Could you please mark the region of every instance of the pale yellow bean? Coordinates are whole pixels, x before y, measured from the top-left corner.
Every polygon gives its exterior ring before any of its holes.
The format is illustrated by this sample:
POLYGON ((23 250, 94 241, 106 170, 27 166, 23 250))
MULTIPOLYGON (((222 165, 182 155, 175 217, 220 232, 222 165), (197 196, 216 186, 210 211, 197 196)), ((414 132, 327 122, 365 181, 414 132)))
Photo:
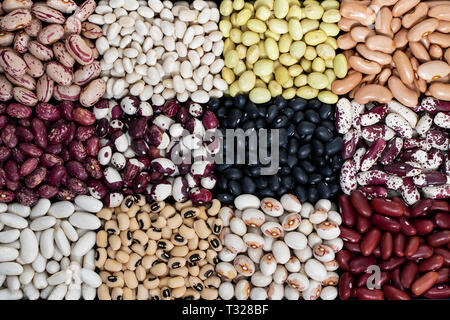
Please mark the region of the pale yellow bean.
POLYGON ((226 67, 223 67, 221 75, 222 75, 222 79, 226 81, 228 85, 229 85, 234 82, 235 78, 235 76, 233 72, 230 68, 226 67))
POLYGON ((289 32, 289 33, 293 40, 301 40, 303 36, 303 33, 301 24, 297 19, 293 18, 291 19, 290 19, 288 24, 289 32))
POLYGON ((266 53, 268 58, 272 60, 277 60, 279 57, 279 49, 277 43, 274 39, 270 38, 269 38, 265 40, 265 45, 264 43, 265 51, 266 53))
POLYGON ((289 100, 294 98, 296 94, 296 88, 288 88, 283 91, 282 96, 284 99, 289 100))
POLYGON ((275 71, 275 77, 276 81, 282 85, 282 86, 290 80, 292 78, 290 76, 287 68, 283 66, 279 66, 275 71))
POLYGON ((252 13, 250 9, 244 8, 237 14, 236 19, 236 23, 238 26, 242 26, 246 24, 251 17, 252 13))
POLYGON ((327 87, 329 83, 329 79, 328 78, 325 74, 318 72, 313 72, 308 75, 308 85, 309 85, 313 88, 321 90, 327 87))
POLYGON ((311 61, 304 58, 303 57, 300 61, 300 64, 304 71, 310 73, 312 69, 311 70, 312 63, 311 61))
POLYGON ((319 27, 319 21, 315 20, 307 19, 303 19, 300 21, 302 28, 302 30, 304 34, 310 31, 317 30, 319 27))
POLYGON ((338 49, 337 40, 335 38, 331 37, 327 37, 327 41, 326 39, 325 43, 330 45, 334 50, 337 50, 338 49))
POLYGON ((269 8, 265 6, 262 6, 257 9, 255 14, 256 18, 257 18, 262 21, 267 21, 271 15, 271 12, 269 8))
POLYGON ((266 76, 272 73, 274 69, 274 64, 272 60, 266 59, 261 59, 254 64, 254 71, 257 76, 266 76))
POLYGON ((250 19, 247 25, 249 30, 259 33, 264 33, 267 29, 267 28, 266 24, 262 21, 258 19, 250 19))
POLYGON ((322 91, 318 94, 318 98, 322 103, 329 104, 335 104, 338 100, 338 96, 330 91, 326 90, 327 91, 322 91))
POLYGON ((276 33, 270 30, 267 30, 264 34, 265 38, 271 38, 278 42, 280 38, 280 34, 278 33, 276 33))
POLYGON ((239 46, 236 46, 235 50, 237 51, 239 59, 243 60, 246 56, 247 48, 245 45, 241 44, 237 45, 239 46))
POLYGON ((336 23, 340 21, 341 16, 338 9, 330 9, 325 11, 322 17, 322 20, 327 23, 336 23))
POLYGON ((255 88, 250 91, 249 97, 252 102, 259 104, 268 102, 271 98, 271 94, 269 90, 265 88, 255 88))
POLYGON ((334 37, 338 35, 340 31, 338 26, 337 25, 333 23, 321 22, 319 26, 319 29, 325 32, 328 37, 334 37))
POLYGON ((306 44, 302 41, 295 41, 291 44, 289 52, 290 54, 290 55, 298 60, 302 58, 304 56, 306 49, 306 44))
POLYGON ((311 67, 313 71, 318 72, 324 72, 325 70, 325 61, 321 58, 320 57, 316 57, 312 62, 312 66, 311 67))
POLYGON ((320 4, 325 10, 336 9, 338 10, 340 5, 338 1, 334 0, 324 0, 326 1, 322 1, 320 4))
POLYGON ((241 10, 244 6, 245 2, 244 0, 234 0, 233 3, 233 9, 237 11, 241 10))
POLYGON ((317 55, 325 60, 334 59, 335 55, 336 55, 335 51, 329 44, 323 43, 321 44, 319 44, 316 48, 317 55))
POLYGON ((326 69, 324 73, 328 78, 329 84, 326 89, 331 91, 331 87, 332 83, 336 80, 336 76, 333 70, 331 69, 326 69))
POLYGON ((251 46, 247 49, 246 56, 246 62, 249 64, 253 65, 259 58, 259 46, 256 44, 251 46))
POLYGON ((237 44, 241 43, 242 33, 242 31, 240 29, 234 28, 230 31, 230 36, 229 36, 232 41, 237 44))
POLYGON ((269 19, 268 24, 270 30, 275 33, 279 34, 283 34, 288 32, 289 30, 288 26, 288 22, 284 20, 278 19, 269 19))
POLYGON ((288 33, 286 34, 284 34, 281 36, 278 44, 279 50, 281 53, 285 53, 289 52, 290 48, 291 45, 293 40, 290 34, 288 33))
POLYGON ((280 84, 276 81, 275 80, 271 80, 268 85, 268 88, 270 92, 272 97, 275 97, 281 95, 283 91, 283 89, 280 84))
POLYGON ((292 66, 291 66, 288 68, 289 74, 291 77, 296 77, 302 73, 303 71, 302 67, 300 65, 296 64, 292 66))
POLYGON ((229 37, 232 26, 231 22, 226 20, 223 20, 219 22, 219 29, 222 33, 224 37, 229 37))
POLYGON ((245 31, 242 35, 241 39, 243 44, 246 46, 250 46, 255 44, 259 42, 260 38, 258 34, 258 33, 251 31, 245 31))
POLYGON ((301 87, 307 84, 307 76, 305 74, 301 74, 295 78, 294 81, 294 85, 297 87, 301 87))
POLYGON ((234 72, 236 76, 240 76, 246 69, 246 67, 245 63, 241 60, 239 60, 237 64, 233 69, 233 73, 234 72))
POLYGON ((309 99, 307 100, 317 97, 319 90, 313 88, 309 86, 304 86, 298 89, 297 88, 296 95, 299 97, 305 99, 309 99))
POLYGON ((224 16, 228 16, 232 14, 233 8, 232 1, 230 0, 225 0, 221 2, 219 9, 220 13, 224 16))
POLYGON ((274 14, 276 18, 281 19, 285 18, 288 13, 289 9, 289 4, 288 0, 274 0, 273 8, 274 14))
POLYGON ((284 53, 280 55, 279 60, 282 65, 287 66, 291 66, 297 63, 298 61, 298 59, 296 59, 293 57, 288 53, 284 53))
POLYGON ((304 10, 306 17, 309 19, 317 20, 321 19, 324 12, 324 8, 319 5, 315 4, 307 4, 304 10))
POLYGON ((234 50, 235 48, 235 43, 229 38, 227 38, 224 42, 224 46, 223 53, 224 57, 226 53, 230 50, 234 50))
POLYGON ((302 16, 302 10, 300 6, 298 5, 291 5, 290 7, 287 15, 286 18, 288 20, 292 18, 294 18, 300 20, 302 16))
POLYGON ((238 94, 240 93, 240 89, 239 86, 238 81, 236 81, 232 83, 229 87, 229 92, 230 96, 234 97, 238 94))
POLYGON ((344 54, 341 53, 337 55, 336 56, 333 61, 333 69, 336 76, 336 77, 341 79, 345 77, 347 75, 348 67, 347 60, 344 54))
POLYGON ((240 76, 238 81, 240 90, 244 92, 248 92, 255 87, 256 77, 254 73, 255 72, 250 71, 244 71, 240 76))
POLYGON ((314 30, 316 31, 311 31, 305 34, 304 39, 306 43, 306 44, 310 45, 315 46, 326 41, 327 37, 326 33, 324 31, 320 30, 314 30))
POLYGON ((307 46, 304 54, 304 58, 311 61, 315 59, 317 56, 317 52, 315 48, 311 46, 307 46))
POLYGON ((224 58, 225 67, 226 66, 229 68, 233 68, 237 65, 239 61, 239 57, 237 51, 235 50, 228 50, 224 56, 225 60, 224 58))

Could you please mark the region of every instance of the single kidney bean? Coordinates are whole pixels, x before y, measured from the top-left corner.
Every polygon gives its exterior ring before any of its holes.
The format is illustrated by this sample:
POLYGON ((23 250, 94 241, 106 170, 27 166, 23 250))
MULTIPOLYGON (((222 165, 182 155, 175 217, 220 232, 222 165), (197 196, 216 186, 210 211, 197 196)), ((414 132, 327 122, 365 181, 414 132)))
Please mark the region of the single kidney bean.
POLYGON ((437 269, 438 276, 439 274, 438 279, 436 282, 436 284, 445 283, 447 283, 449 280, 450 269, 446 267, 445 267, 438 270, 437 269))
POLYGON ((361 300, 384 300, 384 296, 383 291, 382 291, 378 289, 373 289, 373 290, 366 288, 357 288, 357 291, 356 291, 358 299, 361 300))
POLYGON ((350 199, 354 209, 356 210, 358 214, 362 215, 363 217, 370 218, 372 214, 372 208, 371 208, 369 203, 362 193, 358 190, 354 190, 351 192, 350 199))
POLYGON ((16 147, 11 150, 11 154, 14 161, 18 164, 20 164, 24 162, 26 158, 24 154, 20 149, 16 147))
POLYGON ((421 295, 428 290, 434 285, 438 278, 438 273, 436 272, 431 271, 423 275, 414 281, 411 287, 411 289, 412 293, 416 296, 420 296, 421 295))
POLYGON ((53 154, 49 153, 44 153, 40 158, 40 162, 44 167, 49 168, 50 168, 56 165, 63 165, 63 160, 59 157, 53 154))
POLYGON ((34 138, 34 136, 32 132, 28 128, 22 127, 17 127, 16 130, 16 134, 20 141, 25 142, 31 142, 34 138))
POLYGON ((100 139, 97 137, 93 136, 89 138, 86 143, 86 149, 87 155, 94 157, 97 157, 100 147, 100 139))
POLYGON ((7 190, 0 190, 0 203, 7 203, 12 202, 15 198, 15 193, 12 192, 7 190))
POLYGON ((393 198, 392 196, 392 201, 397 203, 401 205, 403 209, 404 216, 408 218, 411 216, 411 211, 410 207, 406 205, 402 198, 398 197, 399 196, 394 196, 393 198))
POLYGON ((45 125, 43 121, 37 118, 33 118, 31 124, 32 131, 34 135, 34 140, 37 146, 44 149, 47 147, 47 130, 45 125))
POLYGON ((62 180, 65 175, 66 177, 67 172, 65 167, 62 165, 55 165, 50 171, 50 172, 47 178, 49 183, 52 185, 56 186, 60 186, 62 180))
POLYGON ((72 113, 74 108, 74 103, 70 101, 63 101, 59 103, 58 107, 63 119, 64 119, 67 121, 72 121, 73 119, 72 113))
POLYGON ((376 198, 371 201, 371 205, 373 209, 373 210, 381 214, 393 217, 398 217, 402 216, 404 212, 403 207, 399 204, 395 202, 388 199, 378 198, 376 198))
POLYGON ((41 156, 42 154, 43 153, 41 149, 35 145, 30 143, 20 143, 18 146, 19 150, 25 155, 29 157, 33 157, 37 158, 41 156))
POLYGON ((392 286, 393 285, 397 288, 403 291, 404 289, 404 288, 401 283, 400 272, 400 268, 396 268, 389 273, 391 282, 392 286))
POLYGON ((362 234, 367 232, 370 229, 371 225, 370 220, 367 218, 366 218, 359 215, 356 218, 356 228, 358 232, 362 234))
POLYGON ((25 184, 28 188, 33 189, 43 182, 46 177, 47 173, 47 171, 45 167, 38 167, 30 174, 25 177, 25 184))
POLYGON ((52 121, 56 121, 60 119, 61 115, 59 109, 55 105, 48 103, 40 103, 36 106, 35 111, 36 115, 39 119, 43 120, 52 121))
POLYGON ((412 236, 414 237, 410 237, 407 241, 405 249, 405 256, 409 258, 410 257, 416 253, 419 247, 420 243, 420 238, 416 236, 412 236))
POLYGON ((412 222, 418 233, 420 235, 424 235, 429 233, 433 230, 434 226, 433 221, 428 219, 416 219, 412 222))
POLYGON ((19 170, 18 166, 16 162, 12 160, 9 160, 5 163, 4 168, 5 172, 8 179, 15 182, 16 181, 18 181, 20 177, 19 170))
POLYGON ((433 221, 436 226, 442 229, 450 229, 450 214, 442 212, 437 212, 433 217, 433 221))
POLYGON ((380 248, 381 252, 381 258, 384 260, 386 260, 390 258, 393 250, 393 241, 392 234, 389 232, 384 232, 381 238, 380 248))
POLYGON ((401 265, 403 264, 406 259, 401 257, 392 256, 392 257, 387 260, 385 260, 381 261, 378 265, 379 265, 382 271, 390 271, 395 269, 401 265))
POLYGON ((371 255, 380 242, 381 234, 380 230, 376 228, 371 228, 367 233, 362 239, 360 242, 361 253, 365 256, 367 256, 371 255))
POLYGON ((427 259, 423 260, 419 263, 419 272, 435 271, 439 269, 443 266, 444 262, 444 258, 440 255, 435 255, 427 259))
POLYGON ((85 166, 86 170, 91 177, 95 179, 100 179, 103 175, 100 165, 97 159, 92 157, 87 157, 85 162, 85 166))
POLYGON ((77 161, 71 161, 66 164, 67 171, 70 175, 79 179, 82 180, 82 181, 87 179, 88 178, 88 174, 87 172, 81 163, 77 161))
POLYGON ((418 267, 416 263, 411 261, 407 261, 409 262, 406 262, 402 269, 401 268, 400 279, 401 283, 404 288, 410 288, 418 273, 418 267))
POLYGON ((345 241, 347 241, 353 243, 358 243, 361 239, 361 234, 353 230, 346 227, 340 226, 340 232, 341 230, 340 237, 345 241))
POLYGON ((428 236, 426 239, 429 244, 434 247, 438 247, 450 243, 450 230, 441 230, 443 231, 439 231, 428 236))
POLYGON ((58 187, 47 184, 43 185, 38 188, 38 194, 40 198, 48 198, 46 199, 52 198, 57 195, 59 190, 58 187))
POLYGON ((376 257, 378 258, 381 257, 381 249, 379 244, 375 249, 374 249, 372 254, 376 257))
POLYGON ((406 240, 405 236, 401 233, 397 233, 393 238, 393 250, 394 254, 398 257, 404 257, 405 255, 405 246, 406 240))
POLYGON ((361 254, 361 251, 359 243, 357 243, 345 242, 344 245, 345 248, 349 251, 354 254, 361 254))
POLYGON ((416 252, 412 256, 408 257, 408 260, 416 261, 420 259, 426 259, 432 256, 434 251, 432 247, 428 245, 425 244, 421 244, 416 252))
POLYGON ((431 199, 422 199, 415 203, 411 209, 411 215, 412 217, 416 217, 425 215, 432 206, 433 204, 433 200, 431 199))
MULTIPOLYGON (((339 295, 342 300, 346 300, 350 298, 351 296, 351 292, 354 286, 352 273, 348 272, 346 272, 340 277, 339 282, 339 295)), ((0 202, 1 200, 1 195, 0 197, 0 202)))
POLYGON ((383 292, 386 298, 390 300, 410 300, 410 296, 406 293, 403 291, 398 289, 393 286, 389 285, 384 285, 382 289, 383 289, 383 292))
POLYGON ((341 194, 340 196, 339 194, 338 201, 340 210, 342 221, 346 226, 352 227, 355 223, 355 213, 349 199, 349 196, 345 194, 341 194))
POLYGON ((398 218, 398 222, 400 223, 401 231, 404 234, 408 236, 413 236, 417 234, 417 230, 416 229, 409 221, 405 216, 402 216, 398 218))
POLYGON ((72 201, 76 196, 73 192, 65 188, 59 190, 57 195, 56 196, 57 199, 63 201, 63 200, 72 201))
POLYGON ((395 233, 399 232, 401 227, 399 222, 397 220, 390 217, 385 216, 377 214, 373 214, 371 218, 371 222, 376 226, 381 229, 381 230, 390 232, 395 233))
POLYGON ((92 124, 91 126, 81 126, 77 128, 75 137, 80 141, 85 141, 87 140, 95 134, 95 128, 92 124))
POLYGON ((82 195, 87 193, 88 191, 87 186, 85 183, 78 179, 74 178, 70 178, 67 182, 67 186, 69 190, 78 195, 82 195))
POLYGON ((446 299, 450 297, 450 286, 446 284, 440 284, 434 286, 428 290, 423 294, 424 297, 432 299, 446 299))
POLYGON ((65 140, 69 133, 69 127, 65 124, 62 124, 62 123, 51 129, 48 135, 48 141, 52 144, 58 144, 65 140))
POLYGON ((449 212, 450 210, 450 205, 447 201, 443 200, 433 200, 432 205, 430 209, 432 211, 436 210, 441 210, 447 212, 449 212))
POLYGON ((18 103, 12 103, 10 104, 9 104, 6 111, 9 116, 13 118, 24 119, 24 118, 28 118, 32 115, 32 111, 33 111, 31 107, 18 103))
POLYGON ((446 249, 442 247, 439 247, 434 249, 434 253, 440 255, 444 258, 444 265, 446 266, 450 266, 450 250, 446 249))
POLYGON ((26 176, 33 172, 37 167, 39 162, 37 158, 28 158, 28 159, 24 161, 21 165, 19 170, 19 174, 22 176, 26 176))
POLYGON ((76 131, 76 127, 77 127, 75 123, 73 122, 72 122, 68 124, 68 133, 66 137, 63 142, 63 144, 68 145, 72 142, 75 137, 76 131))
POLYGON ((345 250, 342 250, 338 252, 336 256, 336 259, 339 265, 343 270, 348 271, 350 270, 349 265, 349 263, 353 256, 349 251, 345 250))
POLYGON ((69 145, 69 150, 71 157, 77 161, 82 162, 83 162, 87 155, 87 154, 86 150, 84 146, 81 142, 77 140, 73 140, 69 145))
POLYGON ((359 256, 358 257, 354 257, 350 260, 349 267, 350 272, 354 274, 359 274, 365 272, 369 266, 377 264, 376 263, 376 258, 371 256, 367 257, 359 256))

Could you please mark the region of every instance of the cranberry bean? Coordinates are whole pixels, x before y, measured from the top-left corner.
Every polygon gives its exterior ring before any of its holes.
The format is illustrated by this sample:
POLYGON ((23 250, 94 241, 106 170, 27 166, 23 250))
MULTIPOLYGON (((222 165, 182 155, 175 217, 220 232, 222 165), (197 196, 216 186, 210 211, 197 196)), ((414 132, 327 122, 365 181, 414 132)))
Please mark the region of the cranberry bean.
POLYGON ((29 143, 20 143, 18 147, 21 152, 25 155, 31 157, 33 157, 37 158, 41 156, 43 152, 42 151, 40 148, 33 144, 29 143))
MULTIPOLYGON (((65 145, 69 145, 73 140, 75 138, 76 130, 76 124, 73 122, 72 122, 68 124, 68 133, 66 137, 63 142, 65 145)), ((70 152, 69 153, 70 155, 70 152)))
POLYGON ((64 188, 59 190, 57 195, 56 196, 57 199, 62 201, 65 200, 70 201, 74 200, 74 199, 76 195, 71 191, 67 189, 64 188))
POLYGON ((56 144, 52 144, 48 145, 45 149, 45 152, 57 155, 58 153, 59 155, 62 151, 62 144, 60 143, 56 144))
POLYGON ((421 295, 428 290, 434 285, 438 278, 438 273, 436 272, 431 271, 423 275, 413 282, 411 289, 412 293, 416 296, 420 296, 421 295))
POLYGON ((39 162, 38 159, 34 158, 29 158, 21 164, 19 171, 19 174, 22 176, 26 176, 33 172, 37 167, 39 162))
POLYGON ((15 193, 12 192, 7 190, 0 190, 0 203, 7 203, 12 202, 15 198, 15 193))
POLYGON ((91 126, 81 126, 77 128, 75 137, 80 141, 84 142, 85 141, 92 137, 95 133, 95 128, 92 124, 91 126))
POLYGON ((69 146, 69 150, 71 157, 77 161, 82 162, 83 162, 87 155, 87 154, 86 150, 84 146, 81 142, 77 140, 73 140, 70 144, 69 146))
POLYGON ((97 137, 93 136, 88 139, 86 143, 86 151, 89 156, 96 157, 98 154, 100 147, 100 139, 97 137))
POLYGON ((404 288, 410 288, 418 273, 418 267, 416 263, 411 261, 408 261, 403 267, 400 274, 400 279, 401 283, 404 288))
POLYGON ((31 124, 31 128, 34 136, 34 140, 37 146, 38 146, 45 149, 47 146, 47 130, 45 125, 43 121, 37 118, 33 118, 31 124))
POLYGON ((15 147, 18 143, 18 138, 16 134, 15 133, 15 128, 13 125, 9 124, 5 126, 1 132, 1 139, 4 145, 10 149, 15 147))
POLYGON ((354 274, 359 274, 365 272, 369 266, 377 264, 376 263, 376 261, 375 257, 366 257, 358 256, 360 257, 355 257, 350 260, 349 267, 350 272, 354 274))
POLYGON ((11 151, 8 147, 2 146, 0 146, 0 161, 4 161, 9 159, 11 155, 11 151))
POLYGON ((88 191, 87 186, 85 183, 78 179, 74 178, 70 178, 67 183, 67 186, 69 190, 78 195, 82 195, 87 194, 88 191))
POLYGON ((60 113, 65 120, 68 121, 72 121, 73 119, 72 113, 74 108, 74 103, 70 101, 61 101, 58 106, 60 113))
POLYGON ((74 121, 75 121, 81 125, 87 126, 92 125, 95 123, 95 117, 93 113, 85 108, 77 107, 72 112, 72 116, 74 121))
MULTIPOLYGON (((353 282, 353 277, 350 272, 346 272, 340 277, 339 286, 339 295, 342 300, 346 300, 350 298, 351 296, 351 291, 354 285, 353 282)), ((1 200, 1 195, 0 197, 0 202, 1 200)))
POLYGON ((371 217, 372 213, 372 208, 371 208, 369 203, 362 193, 359 191, 355 190, 351 192, 350 199, 353 206, 357 213, 364 217, 369 218, 371 217))
POLYGON ((22 204, 28 206, 34 206, 38 201, 38 196, 36 192, 35 191, 28 188, 23 187, 17 192, 16 196, 18 201, 22 204))
POLYGON ((69 161, 66 165, 67 171, 70 175, 83 181, 84 179, 85 181, 88 177, 88 174, 86 170, 80 162, 76 161, 69 161))
POLYGON ((55 165, 50 171, 50 172, 47 178, 49 183, 52 185, 57 186, 59 186, 60 185, 62 180, 66 174, 67 174, 66 169, 63 165, 55 165))
POLYGON ((92 157, 87 157, 85 162, 85 166, 86 170, 91 177, 95 179, 100 179, 103 175, 100 165, 97 159, 96 159, 92 157))
POLYGON ((16 129, 16 134, 19 140, 23 142, 29 142, 33 140, 34 136, 32 132, 27 128, 23 127, 19 127, 17 128, 16 129))
POLYGON ((367 233, 362 239, 360 243, 361 252, 364 256, 368 256, 372 254, 376 247, 377 247, 381 237, 381 233, 379 229, 375 228, 371 228, 367 233))
POLYGON ((390 300, 410 300, 410 298, 408 294, 403 291, 398 289, 393 286, 389 285, 384 285, 383 288, 383 292, 386 298, 390 300))
POLYGON ((69 127, 65 124, 60 124, 55 127, 51 129, 48 135, 48 141, 52 144, 56 144, 60 143, 65 140, 69 133, 69 127))
POLYGON ((33 189, 35 188, 44 181, 45 177, 46 177, 47 171, 44 167, 38 167, 30 174, 25 177, 25 183, 28 188, 33 189))
POLYGON ((36 107, 35 109, 36 115, 39 119, 43 120, 52 121, 56 121, 60 119, 61 117, 59 110, 56 106, 48 103, 39 103, 36 107))
POLYGON ((63 165, 63 160, 59 157, 53 154, 48 153, 44 153, 40 158, 40 161, 43 166, 47 168, 50 168, 56 165, 63 165))
POLYGON ((384 232, 381 238, 381 243, 380 247, 381 251, 381 258, 384 260, 386 260, 390 258, 393 250, 393 241, 392 234, 389 232, 384 232))
POLYGON ((48 198, 46 199, 52 198, 57 195, 59 189, 58 188, 58 187, 46 184, 41 186, 40 186, 38 190, 38 194, 40 198, 48 198))
POLYGON ((32 109, 28 106, 18 103, 12 103, 8 105, 7 110, 7 114, 11 117, 21 119, 28 118, 30 117, 32 113, 32 109))

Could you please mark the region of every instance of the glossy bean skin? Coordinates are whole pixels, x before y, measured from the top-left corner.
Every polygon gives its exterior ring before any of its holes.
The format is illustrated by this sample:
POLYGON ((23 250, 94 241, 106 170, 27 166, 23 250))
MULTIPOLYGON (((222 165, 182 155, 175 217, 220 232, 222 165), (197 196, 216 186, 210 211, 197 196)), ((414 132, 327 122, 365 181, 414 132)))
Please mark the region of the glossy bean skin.
POLYGON ((389 300, 410 300, 410 296, 408 294, 401 290, 393 286, 389 285, 385 285, 384 287, 383 285, 383 292, 385 297, 389 300))
POLYGON ((416 296, 420 296, 421 295, 428 290, 434 285, 438 278, 438 274, 435 272, 431 271, 423 275, 414 281, 411 287, 411 289, 412 293, 416 296))
POLYGON ((434 286, 428 290, 422 295, 425 297, 431 299, 446 299, 450 297, 450 286, 446 284, 440 284, 434 286))
POLYGON ((358 288, 356 293, 359 300, 384 300, 384 294, 382 290, 377 289, 371 290, 367 288, 358 288))
POLYGON ((350 261, 349 266, 349 270, 354 274, 359 274, 365 272, 368 267, 374 264, 375 264, 376 260, 375 257, 355 257, 350 261))
POLYGON ((418 267, 416 263, 411 261, 409 261, 402 267, 400 277, 402 286, 405 288, 410 288, 418 273, 418 267))
POLYGON ((419 247, 420 243, 420 238, 416 236, 408 238, 408 239, 406 243, 405 251, 405 255, 406 257, 410 257, 416 253, 419 247))
POLYGON ((369 203, 365 197, 363 196, 361 192, 357 191, 352 191, 351 195, 350 196, 351 202, 357 213, 366 218, 370 218, 372 214, 372 208, 371 208, 369 203))
POLYGON ((364 256, 368 256, 372 254, 376 247, 377 247, 381 237, 381 233, 379 229, 373 228, 372 228, 365 234, 360 243, 361 252, 364 256))
POLYGON ((381 238, 381 258, 384 260, 386 260, 390 258, 392 254, 393 248, 393 241, 392 234, 389 232, 384 232, 381 238))
POLYGON ((339 286, 339 295, 342 300, 346 300, 350 298, 352 289, 354 286, 354 282, 352 274, 350 272, 346 272, 340 277, 339 286))

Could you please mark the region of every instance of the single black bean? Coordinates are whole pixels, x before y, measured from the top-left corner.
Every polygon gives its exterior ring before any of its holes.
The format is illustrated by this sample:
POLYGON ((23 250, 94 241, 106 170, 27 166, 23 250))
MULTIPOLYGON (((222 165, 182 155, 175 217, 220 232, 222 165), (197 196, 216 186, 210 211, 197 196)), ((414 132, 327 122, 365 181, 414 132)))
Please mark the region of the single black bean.
POLYGON ((316 139, 312 139, 311 142, 311 147, 315 155, 320 156, 325 152, 325 148, 324 144, 320 141, 316 139))
POLYGON ((221 103, 220 99, 216 98, 211 98, 209 102, 208 103, 208 108, 212 111, 216 111, 220 108, 221 104, 221 103))
POLYGON ((302 98, 295 98, 291 100, 290 100, 288 104, 289 107, 291 108, 295 111, 304 110, 307 105, 307 100, 306 100, 302 98))
POLYGON ((326 142, 330 140, 333 136, 332 132, 327 128, 322 126, 320 126, 316 128, 314 132, 314 136, 318 138, 320 140, 324 142, 326 142))
POLYGON ((309 202, 312 203, 316 203, 319 199, 319 194, 316 188, 312 186, 307 190, 307 197, 309 202))
MULTIPOLYGON (((286 175, 291 174, 292 171, 290 165, 290 157, 288 157, 288 166, 281 166, 280 170, 279 168, 279 173, 282 175, 286 175)), ((292 167, 292 169, 294 165, 295 167, 295 163, 292 167)))
POLYGON ((267 110, 266 119, 268 123, 272 123, 274 120, 278 115, 279 110, 277 106, 275 105, 271 105, 267 110))
POLYGON ((290 138, 289 141, 288 148, 288 152, 289 154, 293 154, 297 153, 299 148, 299 144, 298 140, 294 138, 290 138))
POLYGON ((242 170, 237 168, 229 168, 224 171, 225 177, 231 180, 237 180, 242 178, 242 170))
POLYGON ((257 108, 259 117, 263 117, 263 119, 266 115, 267 111, 267 107, 263 106, 264 105, 259 105, 257 108))
POLYGON ((246 104, 247 100, 247 96, 245 95, 238 95, 233 98, 233 105, 238 108, 241 109, 243 109, 245 104, 246 104))
POLYGON ((319 183, 322 179, 322 175, 318 173, 311 173, 309 176, 309 183, 311 184, 315 184, 319 183))
POLYGON ((254 193, 256 189, 256 185, 253 179, 249 177, 245 177, 240 181, 242 182, 242 186, 241 188, 244 193, 254 194, 252 193, 254 193))
POLYGON ((335 132, 336 131, 334 121, 327 120, 323 120, 322 122, 321 120, 321 126, 323 126, 327 128, 332 132, 335 132))
POLYGON ((256 118, 256 127, 254 128, 258 129, 256 130, 263 129, 267 128, 267 122, 266 120, 262 118, 258 118, 257 120, 256 118))
POLYGON ((286 98, 285 100, 284 98, 280 96, 275 98, 273 103, 280 109, 285 108, 287 104, 286 98))
POLYGON ((308 173, 311 173, 315 171, 316 169, 315 165, 313 165, 313 163, 308 160, 304 160, 300 162, 300 164, 304 170, 308 173))
POLYGON ((333 173, 333 171, 331 167, 327 166, 324 166, 320 168, 320 172, 323 176, 328 177, 330 177, 333 173))
POLYGON ((240 181, 229 181, 228 185, 230 193, 235 197, 241 194, 242 194, 241 183, 240 181))
POLYGON ((238 108, 233 108, 229 113, 228 115, 227 122, 229 128, 236 128, 237 126, 240 122, 243 115, 241 110, 237 109, 238 108))
POLYGON ((301 122, 301 121, 305 119, 305 115, 303 111, 296 111, 294 115, 292 120, 293 122, 293 123, 297 124, 301 122))
POLYGON ((318 99, 313 99, 308 101, 308 107, 315 110, 318 110, 322 104, 321 103, 318 99))
POLYGON ((219 180, 218 178, 217 181, 216 186, 218 189, 225 190, 226 190, 228 186, 228 180, 225 176, 221 175, 219 180))
POLYGON ((306 190, 303 186, 297 185, 295 188, 294 194, 295 194, 300 201, 301 202, 305 202, 309 199, 308 198, 306 190))
POLYGON ((280 180, 278 176, 279 175, 273 175, 269 177, 269 188, 273 191, 275 191, 279 189, 280 187, 280 180))
POLYGON ((293 180, 292 176, 288 175, 284 176, 282 176, 281 181, 282 187, 284 187, 288 189, 290 189, 292 188, 294 184, 294 180, 293 180))
POLYGON ((291 119, 295 112, 293 109, 289 108, 286 108, 282 110, 282 113, 288 117, 290 119, 291 119))
POLYGON ((286 161, 287 167, 283 166, 283 168, 292 168, 297 165, 298 161, 298 157, 295 155, 288 155, 287 162, 286 161))
POLYGON ((302 121, 296 128, 298 133, 302 135, 308 135, 313 134, 313 133, 316 128, 316 126, 312 123, 308 121, 302 121))
POLYGON ((315 111, 310 109, 305 112, 305 118, 306 120, 315 124, 318 124, 320 121, 321 120, 318 112, 315 111))
POLYGON ((263 189, 267 188, 269 184, 267 176, 259 176, 258 178, 257 176, 256 184, 258 189, 263 189))
POLYGON ((266 188, 264 189, 263 189, 259 191, 257 196, 260 198, 269 197, 273 197, 275 196, 275 192, 273 190, 266 188))
POLYGON ((297 166, 292 169, 292 173, 295 180, 297 182, 301 184, 307 184, 308 182, 308 176, 305 170, 300 167, 297 166))
POLYGON ((334 155, 338 153, 343 147, 343 139, 340 137, 336 137, 326 143, 325 148, 325 152, 329 155, 334 155))
POLYGON ((272 124, 274 128, 280 128, 284 127, 288 124, 289 118, 285 115, 280 115, 275 118, 272 124))
MULTIPOLYGON (((283 130, 283 135, 284 133, 285 132, 286 137, 292 137, 296 133, 295 129, 296 131, 295 125, 291 123, 287 126, 286 131, 283 130)), ((282 133, 280 128, 280 134, 282 133)), ((285 128, 281 128, 283 129, 285 128)))
POLYGON ((333 111, 333 107, 331 105, 327 104, 322 104, 322 105, 319 110, 319 114, 321 119, 325 120, 325 119, 329 118, 333 111))
POLYGON ((215 197, 223 204, 229 204, 233 203, 233 199, 234 199, 232 195, 227 193, 220 193, 215 197))
POLYGON ((256 122, 253 120, 248 120, 242 125, 242 130, 243 128, 244 132, 249 129, 254 129, 256 126, 256 122))
POLYGON ((298 158, 304 160, 302 159, 306 159, 310 156, 312 149, 310 144, 307 144, 300 147, 299 148, 297 154, 298 158))
POLYGON ((320 197, 320 198, 324 198, 326 199, 330 198, 330 190, 328 184, 324 181, 320 181, 317 185, 317 190, 320 197))
POLYGON ((255 119, 257 118, 259 114, 258 115, 258 110, 255 104, 251 102, 249 102, 245 105, 244 110, 247 114, 248 112, 249 117, 253 119, 255 119))

